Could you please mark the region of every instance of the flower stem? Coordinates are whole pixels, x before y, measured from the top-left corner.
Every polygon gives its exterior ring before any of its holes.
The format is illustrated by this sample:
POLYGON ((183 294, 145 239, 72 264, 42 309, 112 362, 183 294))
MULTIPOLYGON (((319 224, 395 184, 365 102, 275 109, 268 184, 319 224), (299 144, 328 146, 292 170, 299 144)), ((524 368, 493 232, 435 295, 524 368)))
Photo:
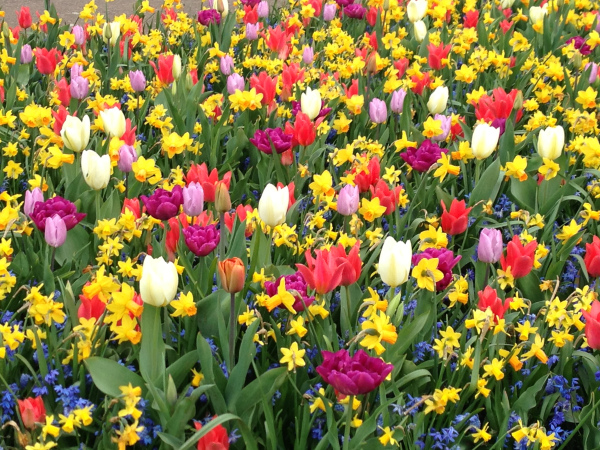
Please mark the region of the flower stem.
POLYGON ((55 259, 56 247, 53 247, 52 254, 51 253, 51 258, 50 271, 53 272, 54 270, 55 259))
POLYGON ((218 248, 219 255, 218 256, 220 261, 224 260, 225 258, 225 248, 226 232, 226 228, 224 214, 222 211, 219 215, 220 232, 218 248))
POLYGON ((229 332, 229 358, 230 362, 229 367, 229 374, 233 369, 235 359, 234 355, 235 349, 235 293, 230 293, 230 309, 229 332))
POLYGON ((343 444, 343 449, 346 450, 349 448, 350 434, 350 430, 352 419, 352 414, 353 410, 352 408, 354 399, 354 395, 350 395, 349 398, 348 405, 346 413, 346 417, 344 437, 343 444))

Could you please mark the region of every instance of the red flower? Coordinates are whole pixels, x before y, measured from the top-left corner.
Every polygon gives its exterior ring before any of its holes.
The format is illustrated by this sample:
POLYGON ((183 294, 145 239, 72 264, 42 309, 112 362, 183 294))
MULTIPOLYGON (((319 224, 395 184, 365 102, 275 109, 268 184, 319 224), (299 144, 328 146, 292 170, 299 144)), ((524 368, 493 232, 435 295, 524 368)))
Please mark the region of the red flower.
MULTIPOLYGON (((78 318, 83 318, 88 319, 94 317, 97 321, 104 312, 106 308, 106 305, 97 295, 90 299, 90 298, 83 294, 79 295, 81 303, 78 309, 78 318)), ((85 284, 89 286, 89 282, 85 284)))
POLYGON ((174 55, 159 55, 158 60, 158 69, 154 62, 150 62, 150 65, 153 67, 156 74, 161 83, 167 85, 174 81, 173 72, 173 67, 174 55))
POLYGON ((354 184, 359 187, 360 193, 368 192, 370 188, 376 186, 380 179, 380 163, 378 158, 371 158, 367 166, 366 170, 361 170, 360 172, 356 172, 356 168, 354 168, 352 172, 355 173, 354 184))
POLYGON ((401 186, 397 186, 393 189, 390 189, 388 185, 385 181, 380 179, 374 187, 370 185, 370 190, 373 197, 377 197, 380 201, 380 205, 386 207, 385 215, 391 214, 395 209, 397 205, 398 201, 402 188, 401 186))
POLYGON ((30 11, 30 8, 26 6, 22 6, 20 11, 16 11, 19 26, 24 29, 31 27, 32 23, 32 19, 30 11))
POLYGON ((124 134, 121 136, 120 140, 124 141, 127 145, 133 146, 135 143, 136 135, 136 131, 137 127, 135 127, 131 128, 131 121, 130 119, 126 119, 126 126, 124 134))
POLYGON ((293 136, 292 141, 292 145, 293 147, 297 145, 307 146, 313 143, 316 138, 316 131, 315 126, 308 116, 300 111, 296 117, 296 119, 293 127, 287 121, 285 130, 286 134, 290 134, 293 136))
POLYGON ((514 23, 507 20, 503 20, 500 24, 500 26, 503 32, 503 34, 505 34, 509 31, 513 24, 514 23))
POLYGON ((68 83, 66 79, 62 78, 57 84, 58 94, 58 98, 63 106, 68 107, 71 99, 70 88, 68 83))
POLYGON ((408 58, 402 58, 399 60, 394 62, 394 66, 398 71, 398 78, 402 78, 404 75, 409 65, 409 62, 408 58))
POLYGON ((510 299, 506 299, 503 304, 502 300, 497 295, 497 291, 490 286, 486 286, 486 287, 483 291, 479 291, 478 294, 479 299, 478 308, 482 311, 486 311, 489 307, 492 312, 496 321, 497 321, 503 318, 505 313, 509 308, 510 304, 510 299))
MULTIPOLYGON (((228 435, 226 430, 223 426, 219 424, 199 439, 197 446, 197 450, 229 450, 229 440, 228 435)), ((197 431, 202 428, 202 424, 200 422, 194 421, 194 425, 197 431)))
POLYGON ((49 51, 44 48, 36 48, 33 52, 36 58, 36 66, 40 73, 45 74, 49 74, 53 73, 58 63, 62 58, 62 54, 53 48, 49 51))
POLYGON ((516 279, 521 278, 529 274, 533 267, 535 250, 537 246, 537 241, 533 240, 524 246, 521 242, 518 236, 514 235, 512 241, 508 242, 506 256, 502 254, 500 261, 502 270, 506 271, 510 266, 512 276, 516 279))
POLYGON ((44 403, 42 397, 40 396, 34 398, 30 397, 23 400, 17 400, 22 420, 25 427, 29 429, 34 429, 37 423, 41 423, 45 421, 46 413, 44 403))
POLYGON ((52 114, 55 120, 53 126, 53 130, 56 135, 59 136, 63 125, 68 115, 69 115, 67 109, 61 105, 58 111, 52 111, 52 114))
MULTIPOLYGON (((200 165, 192 163, 192 164, 185 178, 187 184, 193 182, 197 182, 201 184, 204 191, 204 200, 207 202, 214 202, 215 198, 215 188, 219 180, 218 172, 216 168, 212 170, 209 175, 206 163, 200 165)), ((229 190, 232 172, 230 171, 224 174, 222 181, 229 190)))
POLYGON ((126 198, 123 205, 121 213, 122 215, 127 209, 130 210, 136 219, 136 220, 140 218, 141 214, 140 203, 138 198, 130 199, 126 198))
POLYGON ((347 255, 343 245, 339 244, 339 246, 331 247, 330 252, 331 256, 335 261, 338 266, 338 271, 342 274, 340 284, 342 286, 348 286, 357 282, 360 277, 363 264, 359 254, 360 248, 360 244, 357 242, 351 249, 347 255))
MULTIPOLYGON (((248 213, 253 211, 252 205, 238 205, 234 213, 226 212, 224 215, 224 222, 230 233, 233 232, 233 227, 235 222, 236 216, 240 223, 245 221, 248 213)), ((246 224, 245 235, 246 237, 250 237, 252 234, 252 227, 248 224, 246 224)))
POLYGON ((451 235, 455 235, 463 233, 467 229, 468 223, 468 215, 472 208, 466 208, 466 204, 464 200, 458 201, 457 199, 453 199, 449 211, 447 211, 446 206, 442 200, 441 204, 443 211, 441 218, 441 225, 444 232, 451 235))
POLYGON ((371 7, 368 11, 366 17, 366 19, 370 26, 373 27, 376 25, 377 20, 377 16, 378 12, 376 7, 371 7))
POLYGON ((278 26, 276 27, 269 27, 268 32, 268 38, 263 34, 263 38, 266 44, 272 52, 278 52, 278 57, 282 60, 286 60, 291 50, 291 46, 288 40, 288 33, 278 26))
POLYGON ((166 233, 165 245, 167 252, 168 257, 170 261, 175 261, 175 254, 179 242, 180 234, 180 223, 182 228, 186 229, 189 225, 185 214, 183 212, 178 216, 170 218, 167 222, 168 229, 166 233))
POLYGON ((416 85, 411 89, 416 95, 421 95, 425 87, 427 87, 431 81, 431 78, 428 72, 420 75, 416 74, 411 77, 411 81, 416 85))
MULTIPOLYGON (((510 93, 506 93, 502 88, 497 88, 492 91, 492 96, 486 95, 482 96, 475 107, 475 113, 478 120, 484 120, 489 123, 493 122, 496 119, 508 119, 512 111, 513 107, 518 91, 514 88, 510 93)), ((519 110, 516 117, 517 121, 522 117, 522 110, 519 110)))
POLYGON ((451 45, 445 45, 442 43, 438 46, 431 44, 428 45, 427 48, 429 52, 428 61, 430 67, 435 70, 441 70, 442 66, 442 59, 446 59, 451 49, 451 45))
POLYGON ((316 259, 312 257, 310 249, 305 254, 308 267, 302 264, 296 264, 297 269, 303 276, 309 286, 319 294, 324 294, 330 292, 340 285, 342 278, 342 272, 339 268, 339 260, 328 250, 316 250, 316 259))
POLYGON ((342 85, 344 89, 344 94, 346 98, 351 98, 356 95, 358 95, 358 80, 354 78, 351 82, 350 88, 349 88, 344 84, 342 84, 342 85))
POLYGON ((600 302, 596 300, 592 304, 589 313, 582 309, 582 313, 586 321, 585 328, 585 333, 589 347, 597 350, 600 349, 600 302))
POLYGON ((294 85, 298 82, 303 80, 304 76, 304 69, 300 69, 300 65, 298 63, 294 63, 289 65, 284 64, 282 71, 282 80, 283 86, 282 91, 281 98, 285 100, 292 95, 292 89, 294 85))
POLYGON ((250 79, 250 86, 255 89, 257 93, 259 93, 263 95, 261 102, 264 105, 270 105, 273 101, 276 95, 276 90, 278 79, 278 77, 274 77, 272 78, 268 76, 267 72, 263 71, 257 75, 253 75, 250 79))
POLYGON ((258 4, 253 7, 249 5, 245 5, 244 8, 244 12, 245 12, 243 20, 245 24, 255 24, 258 20, 258 14, 257 10, 258 8, 258 4))
POLYGON ((476 10, 474 11, 470 11, 465 14, 464 19, 464 28, 476 28, 479 18, 479 12, 480 11, 476 10))
POLYGON ((319 17, 321 16, 322 6, 323 0, 309 0, 308 2, 313 8, 315 10, 314 17, 319 17))
POLYGON ((594 277, 600 277, 600 238, 594 235, 592 243, 586 243, 586 253, 584 259, 585 266, 589 276, 594 277))

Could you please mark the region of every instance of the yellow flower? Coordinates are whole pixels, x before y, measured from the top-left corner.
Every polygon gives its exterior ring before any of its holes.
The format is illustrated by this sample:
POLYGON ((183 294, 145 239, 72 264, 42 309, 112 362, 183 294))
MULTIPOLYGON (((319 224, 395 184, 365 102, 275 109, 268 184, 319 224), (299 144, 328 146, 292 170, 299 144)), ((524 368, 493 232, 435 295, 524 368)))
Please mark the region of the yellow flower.
POLYGON ((356 115, 360 114, 361 111, 364 104, 364 96, 362 95, 355 95, 345 101, 348 108, 352 113, 356 115))
POLYGON ((513 162, 507 162, 506 167, 503 169, 506 173, 506 180, 510 177, 514 177, 520 181, 524 181, 528 178, 525 170, 527 166, 527 159, 519 155, 514 158, 513 162))
POLYGON ((433 176, 440 179, 440 183, 444 181, 445 177, 449 174, 456 176, 460 174, 460 167, 451 164, 451 161, 446 153, 442 153, 440 159, 437 160, 437 162, 440 166, 436 169, 433 176))
POLYGON ((361 206, 359 212, 368 222, 372 222, 376 219, 380 217, 384 214, 386 210, 386 206, 381 206, 379 198, 375 197, 372 201, 364 198, 361 201, 361 206))
POLYGON ((560 166, 555 162, 547 158, 543 158, 543 165, 539 167, 538 171, 540 175, 544 176, 544 180, 549 180, 555 177, 560 169, 560 166))
POLYGON ((12 160, 9 160, 5 167, 4 166, 3 170, 8 178, 17 179, 18 179, 21 174, 23 173, 23 169, 21 167, 20 163, 16 163, 12 160))
POLYGON ((370 319, 363 322, 361 326, 361 329, 366 332, 365 336, 359 344, 369 349, 374 349, 378 355, 386 351, 381 342, 382 341, 392 344, 396 342, 397 338, 396 327, 392 324, 389 323, 389 318, 385 313, 381 312, 377 315, 372 315, 370 319))
POLYGON ((143 182, 147 181, 151 184, 157 184, 162 178, 160 168, 156 167, 154 159, 147 159, 142 156, 140 156, 137 161, 132 164, 132 170, 134 173, 135 177, 139 182, 143 182))
POLYGON ((496 358, 494 358, 491 363, 486 364, 483 368, 485 372, 485 376, 488 377, 493 375, 497 381, 499 381, 504 378, 504 374, 502 371, 504 365, 503 360, 499 360, 496 358))
POLYGON ((584 91, 579 91, 576 100, 577 103, 581 104, 584 109, 596 108, 596 100, 597 92, 590 86, 584 91))
POLYGON ((442 123, 440 120, 436 120, 432 117, 430 115, 423 124, 424 129, 422 133, 424 137, 431 138, 443 134, 442 123))
POLYGON ((400 152, 407 148, 414 147, 416 147, 417 143, 416 141, 409 141, 407 137, 406 131, 402 131, 402 138, 394 142, 394 144, 396 148, 396 152, 400 152))
POLYGON ((441 227, 436 228, 430 224, 428 230, 424 231, 419 234, 420 244, 419 249, 422 251, 429 248, 434 248, 439 249, 447 247, 448 243, 447 235, 442 231, 441 227))
POLYGON ((162 142, 162 151, 167 153, 169 158, 173 158, 176 154, 180 154, 192 145, 193 141, 189 136, 189 133, 186 132, 183 136, 180 136, 174 132, 167 135, 163 135, 162 142))
POLYGON ((444 275, 438 268, 439 258, 422 258, 419 262, 413 269, 411 273, 412 277, 415 278, 420 289, 426 289, 432 292, 435 292, 435 284, 440 281, 441 281, 444 275))
POLYGON ((338 117, 334 120, 333 125, 333 127, 339 135, 340 134, 345 133, 349 131, 349 126, 352 122, 352 120, 347 118, 343 112, 339 112, 338 117))
POLYGON ((170 305, 174 307, 175 311, 170 315, 173 317, 177 317, 184 316, 182 317, 190 316, 194 316, 197 311, 196 305, 194 301, 192 293, 190 291, 186 294, 181 293, 178 299, 171 302, 170 305))
POLYGON ((335 192, 332 186, 333 182, 332 176, 328 170, 326 170, 320 175, 315 174, 313 177, 313 182, 309 184, 309 188, 313 191, 313 195, 316 197, 321 196, 319 195, 331 196, 335 194, 335 192))
POLYGON ((393 436, 394 430, 393 430, 389 428, 391 427, 387 426, 385 428, 379 427, 378 428, 383 431, 383 433, 379 438, 380 443, 385 446, 389 443, 389 444, 398 446, 399 445, 398 441, 393 438, 393 436))
POLYGON ((577 224, 573 218, 568 225, 563 226, 560 233, 556 234, 556 238, 561 240, 564 242, 568 240, 577 234, 581 229, 581 225, 577 224))
POLYGON ((294 370, 298 367, 302 367, 306 365, 304 358, 306 351, 305 349, 299 349, 297 342, 293 342, 289 348, 281 348, 280 350, 283 356, 280 360, 281 364, 288 364, 288 371, 294 370))
POLYGON ((487 432, 489 425, 487 422, 481 429, 475 428, 476 432, 471 434, 471 438, 472 436, 474 440, 474 443, 476 443, 480 440, 483 440, 483 442, 487 442, 491 440, 492 436, 491 434, 487 432))
POLYGON ((229 98, 232 108, 235 112, 242 111, 249 109, 253 111, 257 109, 262 107, 261 101, 263 97, 263 94, 257 93, 255 88, 253 88, 249 91, 244 91, 236 90, 234 94, 230 95, 229 98))

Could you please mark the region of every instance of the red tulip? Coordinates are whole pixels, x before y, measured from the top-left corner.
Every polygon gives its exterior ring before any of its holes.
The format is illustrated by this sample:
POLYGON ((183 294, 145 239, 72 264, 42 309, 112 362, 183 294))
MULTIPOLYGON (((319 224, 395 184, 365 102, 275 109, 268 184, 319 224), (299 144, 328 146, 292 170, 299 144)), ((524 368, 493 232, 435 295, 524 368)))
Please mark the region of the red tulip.
POLYGON ((249 5, 245 5, 244 8, 244 12, 245 12, 243 20, 245 24, 256 24, 258 20, 258 11, 257 13, 258 4, 253 7, 249 5))
POLYGON ((33 52, 36 58, 36 66, 40 73, 45 74, 52 74, 54 71, 58 63, 62 58, 62 54, 53 48, 49 51, 44 48, 36 48, 33 52))
POLYGON ((62 78, 57 84, 58 94, 58 98, 63 106, 68 107, 71 99, 70 87, 66 79, 62 78))
MULTIPOLYGON (((78 309, 78 318, 82 318, 89 319, 93 317, 98 320, 104 312, 106 308, 106 305, 97 295, 91 298, 83 294, 79 295, 81 303, 78 309)), ((90 285, 89 281, 86 285, 90 285)))
POLYGON ((497 291, 490 286, 486 286, 485 290, 478 292, 479 301, 478 308, 482 311, 486 311, 489 307, 492 312, 494 316, 496 321, 503 318, 505 313, 508 309, 510 305, 510 299, 506 299, 503 304, 501 299, 497 295, 497 291))
POLYGON ((428 45, 427 48, 429 52, 428 61, 430 67, 435 70, 441 70, 442 66, 442 59, 446 59, 451 49, 451 45, 445 45, 442 43, 438 46, 431 44, 428 45))
MULTIPOLYGON (((248 213, 253 211, 252 205, 238 205, 233 213, 226 212, 224 215, 225 224, 228 229, 230 233, 233 232, 233 228, 235 221, 236 217, 241 222, 245 221, 248 213)), ((252 227, 250 224, 246 224, 245 235, 246 237, 250 237, 252 234, 252 227)))
POLYGON ((594 277, 600 277, 600 238, 594 235, 592 243, 586 243, 586 253, 584 259, 585 266, 589 276, 594 277))
POLYGON ((263 32, 262 35, 264 40, 269 49, 274 52, 277 52, 279 59, 286 60, 291 50, 291 45, 289 41, 288 33, 278 26, 276 27, 269 27, 268 32, 268 38, 263 32))
POLYGON ((250 79, 250 86, 255 89, 257 93, 264 95, 260 102, 264 105, 270 105, 273 101, 276 95, 276 90, 278 81, 278 77, 274 77, 272 78, 268 76, 267 72, 263 71, 257 75, 253 75, 250 79))
POLYGON ((160 82, 165 85, 171 84, 174 80, 173 71, 173 65, 174 55, 159 55, 158 60, 158 69, 154 62, 150 62, 150 64, 153 68, 160 82))
MULTIPOLYGON (((475 110, 476 118, 479 120, 484 120, 489 123, 493 122, 496 119, 508 119, 512 111, 513 107, 518 91, 514 88, 510 93, 506 93, 503 88, 495 88, 492 93, 492 97, 486 94, 481 97, 476 105, 475 110)), ((519 110, 516 116, 517 122, 522 117, 522 110, 519 110)))
POLYGON ((303 146, 307 146, 313 143, 316 138, 316 131, 315 126, 308 116, 300 111, 296 117, 295 123, 293 127, 288 121, 286 124, 285 133, 293 135, 292 146, 300 145, 303 146))
POLYGON ((521 242, 518 236, 514 235, 512 241, 507 244, 506 256, 503 254, 500 260, 502 270, 506 271, 510 266, 512 275, 515 279, 524 277, 529 274, 533 267, 535 251, 537 247, 537 241, 533 240, 524 246, 521 242))
MULTIPOLYGON (((292 180, 287 186, 289 195, 288 210, 292 208, 296 201, 295 196, 295 184, 292 180)), ((278 182, 276 187, 279 188, 284 188, 285 186, 282 182, 278 182)))
POLYGON ((31 27, 32 23, 32 17, 30 12, 30 8, 26 6, 22 6, 20 11, 16 12, 18 20, 19 26, 24 29, 31 27))
POLYGON ((411 81, 416 85, 411 89, 415 94, 420 95, 422 94, 425 87, 427 87, 432 80, 429 72, 425 72, 427 73, 416 74, 411 77, 411 81))
POLYGON ((408 68, 410 62, 408 58, 402 58, 399 60, 394 62, 394 66, 398 71, 398 78, 402 78, 408 68))
POLYGON ((380 201, 380 205, 386 207, 385 215, 391 214, 395 209, 397 205, 402 188, 401 186, 397 186, 391 190, 388 185, 385 181, 380 179, 374 187, 370 185, 370 190, 373 198, 377 197, 380 201))
POLYGON ((23 400, 17 400, 22 420, 25 427, 29 429, 34 429, 37 423, 41 423, 45 421, 46 413, 44 403, 42 397, 40 396, 34 398, 30 397, 23 400))
MULTIPOLYGON (((200 165, 192 163, 190 168, 185 177, 186 183, 197 182, 201 184, 204 192, 204 202, 214 202, 215 198, 215 190, 216 186, 219 181, 219 176, 216 168, 212 170, 209 175, 206 163, 200 165)), ((231 177, 231 171, 229 171, 223 175, 222 181, 229 190, 231 177)))
POLYGON ((165 244, 167 252, 168 257, 170 261, 175 261, 175 254, 180 237, 180 223, 183 228, 187 228, 189 225, 186 217, 184 213, 182 213, 178 216, 170 218, 167 222, 168 228, 166 235, 165 244))
POLYGON ((600 302, 596 300, 592 304, 589 312, 582 310, 582 313, 584 317, 586 322, 585 327, 585 333, 589 347, 597 350, 600 349, 600 302))
POLYGON ((472 208, 466 208, 466 204, 464 200, 458 201, 457 199, 453 199, 449 211, 447 211, 446 206, 442 200, 441 204, 443 211, 441 218, 442 231, 450 235, 457 235, 462 233, 467 229, 468 223, 468 215, 472 208))
POLYGON ((131 199, 125 198, 121 213, 123 214, 126 210, 129 210, 133 214, 136 219, 140 219, 141 216, 140 203, 138 198, 131 199))
MULTIPOLYGON (((228 435, 226 430, 223 426, 219 424, 198 440, 197 450, 229 450, 229 440, 228 435)), ((194 421, 194 425, 197 431, 202 428, 202 424, 200 422, 194 421)))
POLYGON ((55 120, 53 126, 53 130, 56 135, 59 136, 63 125, 66 119, 69 114, 67 110, 64 106, 60 105, 58 111, 52 111, 52 114, 55 120))
POLYGON ((377 19, 377 12, 378 14, 377 8, 373 7, 371 7, 367 13, 366 15, 366 19, 370 26, 373 27, 376 25, 377 19))
POLYGON ((342 286, 348 286, 357 282, 361 275, 362 263, 359 252, 360 250, 360 246, 358 241, 351 249, 347 255, 344 247, 340 244, 330 249, 330 253, 338 266, 338 271, 342 273, 340 284, 342 286))
POLYGON ((375 187, 380 179, 380 162, 378 158, 371 158, 367 166, 366 170, 362 169, 360 172, 356 172, 356 168, 353 169, 353 173, 355 173, 354 183, 359 189, 360 193, 364 193, 369 191, 371 187, 375 187))
POLYGON ((479 11, 477 10, 473 10, 475 11, 470 11, 465 14, 464 19, 464 28, 476 28, 479 18, 479 11))
POLYGON ((309 286, 319 294, 324 294, 330 292, 340 285, 342 278, 342 272, 339 268, 339 262, 329 250, 316 250, 316 259, 312 257, 310 249, 305 254, 308 267, 301 264, 296 264, 297 269, 303 276, 309 286))

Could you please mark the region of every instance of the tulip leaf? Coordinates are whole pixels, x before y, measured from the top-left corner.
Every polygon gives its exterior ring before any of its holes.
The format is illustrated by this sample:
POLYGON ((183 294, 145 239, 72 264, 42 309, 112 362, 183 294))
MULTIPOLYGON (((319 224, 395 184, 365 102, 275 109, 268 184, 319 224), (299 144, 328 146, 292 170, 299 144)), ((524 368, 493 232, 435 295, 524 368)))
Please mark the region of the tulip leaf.
POLYGON ((238 360, 230 374, 225 392, 225 398, 229 406, 234 405, 241 391, 244 386, 249 367, 256 354, 256 348, 253 341, 256 332, 260 324, 260 320, 255 320, 247 329, 242 340, 242 343, 239 349, 239 355, 238 360))
POLYGON ((119 196, 118 190, 113 190, 112 193, 106 201, 102 205, 100 211, 100 217, 103 219, 107 219, 116 218, 119 216, 121 209, 121 202, 119 196))
POLYGON ((523 418, 523 415, 537 404, 536 395, 541 391, 544 386, 549 375, 544 375, 531 386, 523 392, 512 406, 513 410, 523 418))
POLYGON ((192 368, 197 364, 198 360, 198 356, 197 351, 190 351, 181 357, 167 368, 166 371, 167 376, 172 376, 175 384, 178 388, 188 376, 192 368))
POLYGON ((116 361, 100 357, 90 357, 83 360, 88 372, 89 372, 96 387, 102 392, 115 398, 123 395, 119 388, 121 386, 126 386, 130 384, 135 387, 141 387, 144 396, 147 390, 143 379, 138 375, 116 361))
POLYGON ((501 168, 500 160, 496 159, 493 163, 488 166, 481 176, 478 182, 474 188, 469 198, 469 206, 475 207, 473 206, 481 201, 486 202, 489 200, 494 201, 500 189, 502 183, 503 175, 501 168))
POLYGON ((146 382, 153 384, 157 382, 159 378, 165 374, 165 344, 163 338, 162 327, 160 315, 163 308, 157 307, 145 303, 141 322, 141 326, 142 334, 139 358, 140 369, 142 376, 146 382))
POLYGON ((260 385, 268 387, 268 391, 264 395, 270 399, 274 393, 285 380, 287 373, 287 367, 279 367, 271 369, 260 375, 260 377, 246 385, 239 396, 237 398, 235 408, 239 415, 242 417, 254 406, 261 401, 262 390, 260 385))
POLYGON ((429 320, 430 311, 426 311, 418 316, 411 322, 400 330, 396 342, 389 350, 388 361, 394 364, 399 357, 403 355, 413 342, 415 338, 422 330, 429 320))
POLYGON ((522 208, 531 211, 535 211, 536 199, 536 182, 533 178, 529 178, 524 181, 520 181, 511 177, 510 184, 510 189, 515 202, 522 208))
MULTIPOLYGON (((215 384, 215 373, 213 368, 215 360, 210 346, 205 338, 199 333, 196 341, 197 351, 201 366, 202 372, 204 376, 204 381, 208 384, 215 384)), ((224 414, 227 410, 227 406, 218 385, 211 389, 208 395, 216 414, 224 414)), ((217 365, 216 370, 220 370, 217 365)))

